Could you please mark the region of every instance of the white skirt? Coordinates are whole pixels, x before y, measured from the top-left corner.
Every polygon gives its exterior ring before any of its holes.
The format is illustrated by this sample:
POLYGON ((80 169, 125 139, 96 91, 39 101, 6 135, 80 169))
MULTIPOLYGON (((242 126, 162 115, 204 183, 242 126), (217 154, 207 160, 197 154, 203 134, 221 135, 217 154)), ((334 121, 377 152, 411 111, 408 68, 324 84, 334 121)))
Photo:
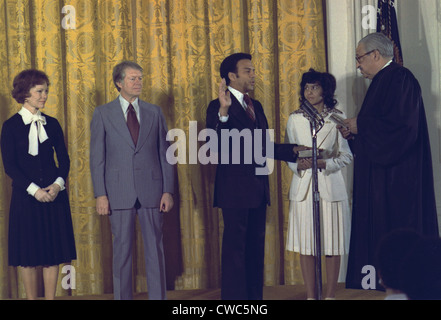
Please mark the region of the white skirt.
MULTIPOLYGON (((348 200, 337 202, 330 202, 320 199, 320 205, 321 247, 322 255, 334 256, 338 255, 342 256, 349 252, 350 229, 350 212, 348 200)), ((297 252, 303 255, 315 255, 315 246, 313 210, 312 193, 310 189, 305 200, 300 202, 294 201, 290 201, 289 210, 289 217, 286 250, 297 252)))

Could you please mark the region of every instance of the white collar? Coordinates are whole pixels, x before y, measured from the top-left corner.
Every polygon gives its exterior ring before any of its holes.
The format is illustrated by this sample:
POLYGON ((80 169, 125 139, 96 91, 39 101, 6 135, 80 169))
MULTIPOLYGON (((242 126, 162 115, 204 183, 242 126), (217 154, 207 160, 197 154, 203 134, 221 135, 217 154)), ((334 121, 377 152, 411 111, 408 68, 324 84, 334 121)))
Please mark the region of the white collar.
POLYGON ((230 86, 228 86, 228 89, 235 97, 241 104, 245 109, 246 107, 246 103, 244 101, 244 94, 236 89, 235 89, 230 86))
MULTIPOLYGON (((119 95, 119 99, 122 109, 124 113, 125 116, 127 113, 128 108, 130 104, 130 102, 125 99, 125 98, 121 96, 123 95, 119 95)), ((135 110, 137 114, 138 116, 139 114, 139 102, 138 104, 139 98, 137 98, 131 103, 135 110)))
POLYGON ((28 153, 34 156, 38 155, 39 150, 38 141, 42 143, 48 139, 48 137, 44 127, 46 124, 46 119, 38 109, 36 114, 34 114, 24 107, 23 106, 22 109, 18 112, 21 116, 24 123, 26 125, 30 124, 28 139, 29 142, 28 153), (36 123, 36 125, 33 124, 36 123))
POLYGON ((26 108, 25 109, 24 105, 18 113, 22 116, 23 121, 25 124, 25 125, 29 124, 33 121, 39 119, 44 120, 45 122, 45 118, 42 114, 40 110, 37 110, 36 114, 34 114, 26 108))
POLYGON ((391 60, 385 64, 381 70, 382 70, 390 65, 393 61, 394 60, 391 60))

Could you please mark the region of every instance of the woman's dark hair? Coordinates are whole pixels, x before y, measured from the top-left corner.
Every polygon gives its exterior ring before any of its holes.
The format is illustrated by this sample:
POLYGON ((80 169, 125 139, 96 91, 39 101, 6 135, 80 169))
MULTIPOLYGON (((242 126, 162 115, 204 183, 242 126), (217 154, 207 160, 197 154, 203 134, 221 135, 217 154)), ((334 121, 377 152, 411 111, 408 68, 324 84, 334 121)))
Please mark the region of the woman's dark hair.
POLYGON ((37 70, 33 69, 29 69, 21 72, 15 77, 13 81, 13 85, 12 96, 18 103, 22 104, 25 102, 26 98, 30 97, 30 90, 34 87, 38 85, 42 85, 46 83, 49 87, 50 83, 48 77, 44 72, 37 70))
POLYGON ((220 75, 222 79, 226 79, 226 85, 230 85, 230 80, 228 76, 229 72, 236 73, 236 75, 238 71, 237 69, 237 65, 240 60, 252 60, 252 56, 250 54, 244 53, 235 53, 225 58, 221 64, 220 69, 220 75))
POLYGON ((302 79, 300 86, 300 101, 301 103, 306 100, 304 93, 306 84, 313 84, 318 83, 322 87, 323 93, 323 99, 325 104, 329 109, 333 109, 337 105, 337 101, 334 97, 336 88, 336 79, 332 74, 328 73, 324 73, 318 72, 311 68, 309 71, 303 74, 302 79))

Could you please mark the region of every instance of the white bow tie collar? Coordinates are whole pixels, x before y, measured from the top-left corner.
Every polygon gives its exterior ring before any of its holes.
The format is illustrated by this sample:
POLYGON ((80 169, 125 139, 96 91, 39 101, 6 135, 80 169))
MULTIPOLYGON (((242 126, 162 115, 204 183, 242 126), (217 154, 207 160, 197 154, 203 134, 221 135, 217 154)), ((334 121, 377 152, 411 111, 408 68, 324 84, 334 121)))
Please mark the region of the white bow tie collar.
POLYGON ((25 125, 31 124, 29 132, 29 146, 28 153, 34 156, 38 155, 38 140, 41 144, 48 139, 48 137, 44 127, 46 124, 46 119, 39 110, 35 115, 25 108, 23 106, 19 113, 22 117, 23 121, 25 125))

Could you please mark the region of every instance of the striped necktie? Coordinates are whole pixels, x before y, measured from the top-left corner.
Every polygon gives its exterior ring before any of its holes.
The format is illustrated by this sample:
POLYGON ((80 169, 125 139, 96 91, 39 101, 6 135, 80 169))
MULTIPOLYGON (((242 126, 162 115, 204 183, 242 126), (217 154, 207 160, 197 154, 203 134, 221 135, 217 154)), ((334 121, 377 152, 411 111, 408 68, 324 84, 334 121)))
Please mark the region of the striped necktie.
POLYGON ((247 106, 246 111, 247 115, 249 116, 251 120, 255 121, 256 119, 254 108, 252 101, 248 95, 249 94, 245 94, 244 96, 244 100, 247 106))

